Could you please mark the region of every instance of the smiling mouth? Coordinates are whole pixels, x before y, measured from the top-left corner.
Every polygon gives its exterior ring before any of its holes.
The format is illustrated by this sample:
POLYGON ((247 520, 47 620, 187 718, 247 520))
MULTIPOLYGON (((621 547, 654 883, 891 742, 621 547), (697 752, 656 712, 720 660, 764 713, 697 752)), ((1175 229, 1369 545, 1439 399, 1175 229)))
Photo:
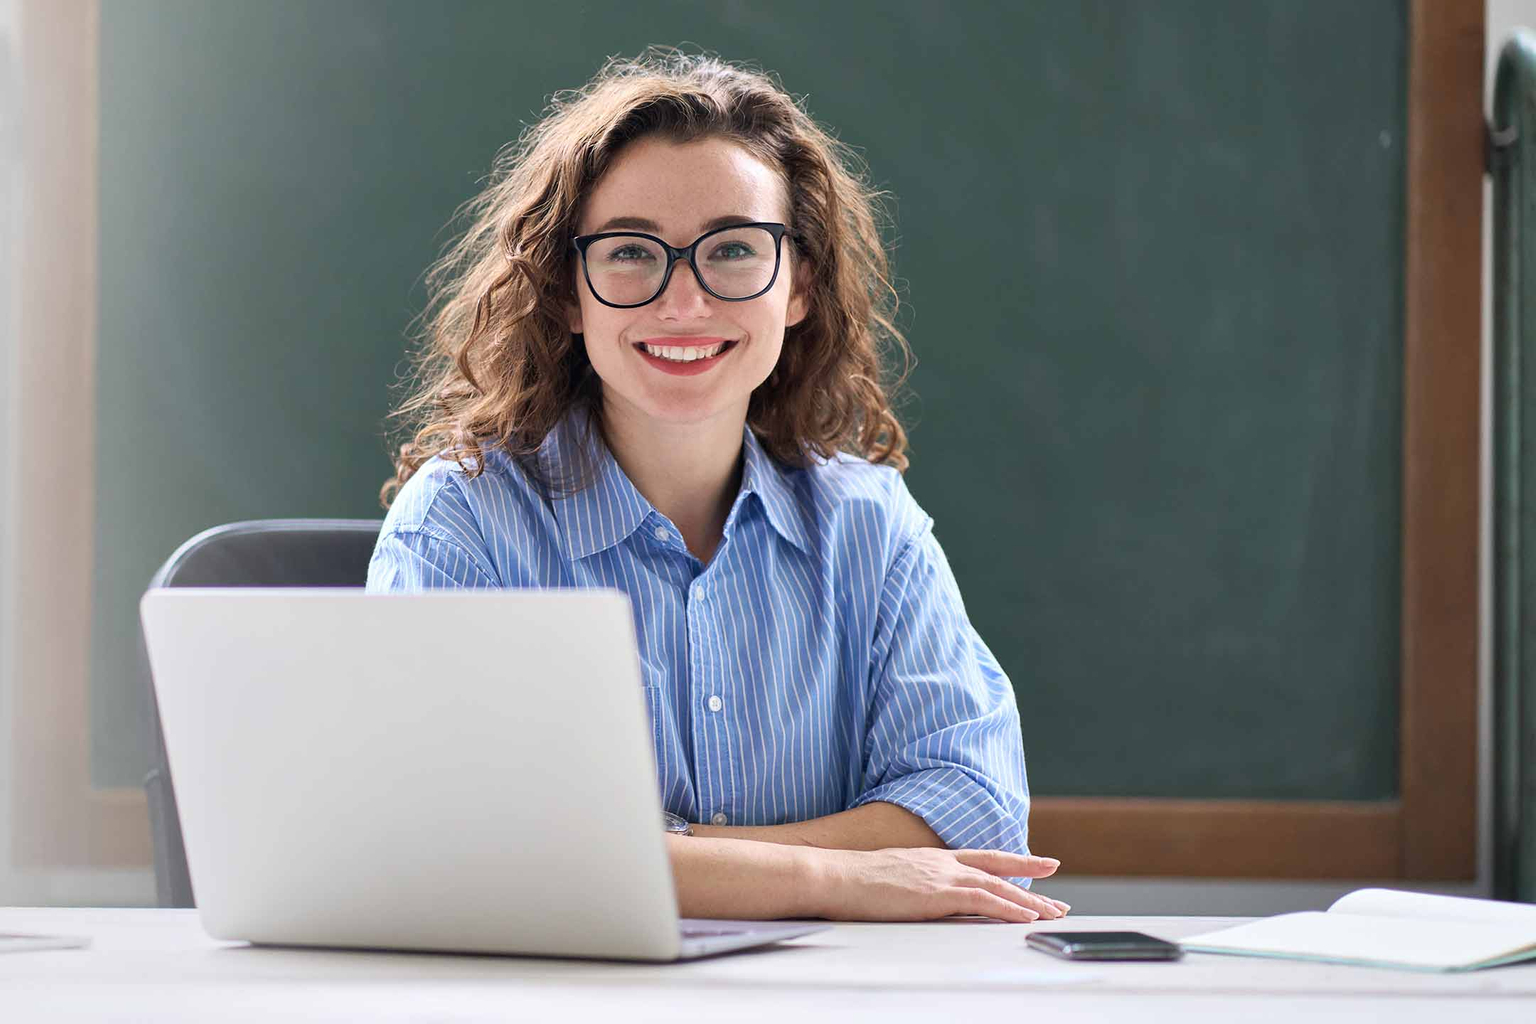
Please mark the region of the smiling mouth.
POLYGON ((736 340, 724 340, 707 346, 673 346, 657 345, 643 342, 635 343, 634 347, 651 356, 668 362, 682 364, 713 358, 728 351, 735 346, 736 340))

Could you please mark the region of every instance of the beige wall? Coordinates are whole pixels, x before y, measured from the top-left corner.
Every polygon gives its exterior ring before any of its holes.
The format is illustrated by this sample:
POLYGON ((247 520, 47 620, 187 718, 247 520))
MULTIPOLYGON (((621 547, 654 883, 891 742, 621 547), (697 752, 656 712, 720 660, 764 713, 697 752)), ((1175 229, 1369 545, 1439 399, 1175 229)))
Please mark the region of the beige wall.
POLYGON ((11 107, 20 113, 7 182, 17 229, 10 233, 7 372, 3 378, 7 445, 3 451, 4 561, 0 565, 0 605, 4 643, 0 650, 0 783, 0 903, 139 903, 153 900, 147 820, 141 791, 93 789, 89 776, 87 684, 92 576, 93 452, 78 439, 93 437, 97 228, 97 0, 5 0, 11 107))

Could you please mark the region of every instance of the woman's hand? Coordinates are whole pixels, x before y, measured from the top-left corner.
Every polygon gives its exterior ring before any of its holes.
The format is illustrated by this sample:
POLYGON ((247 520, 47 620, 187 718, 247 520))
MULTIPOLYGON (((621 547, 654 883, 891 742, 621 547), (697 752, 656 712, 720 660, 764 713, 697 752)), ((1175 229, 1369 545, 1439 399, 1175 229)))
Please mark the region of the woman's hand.
POLYGON ((1009 877, 1043 878, 1054 873, 1060 863, 1054 859, 989 850, 914 848, 897 848, 874 851, 819 850, 812 876, 817 916, 846 921, 920 921, 955 915, 980 915, 1013 923, 1060 918, 1071 908, 1065 903, 1037 894, 1008 881, 1009 877))

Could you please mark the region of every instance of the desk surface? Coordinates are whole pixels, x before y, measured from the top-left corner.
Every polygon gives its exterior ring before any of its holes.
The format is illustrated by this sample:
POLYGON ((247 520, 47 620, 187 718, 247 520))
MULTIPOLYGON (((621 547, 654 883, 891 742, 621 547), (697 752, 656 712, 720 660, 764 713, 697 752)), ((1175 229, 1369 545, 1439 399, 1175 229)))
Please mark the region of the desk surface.
POLYGON ((1536 963, 1451 976, 1195 954, 1175 963, 1076 965, 1024 947, 1031 927, 1142 931, 1172 940, 1237 922, 1230 918, 1074 918, 1035 927, 959 919, 923 924, 845 924, 774 947, 688 963, 649 965, 497 957, 262 948, 212 941, 201 929, 194 910, 0 908, 0 931, 90 935, 90 949, 0 954, 0 1003, 6 1020, 153 1019, 157 1021, 311 1019, 341 1020, 611 1019, 675 1022, 695 1017, 792 1022, 878 1018, 883 1021, 970 1019, 1011 1023, 1022 1013, 1058 1020, 1221 1021, 1303 1017, 1310 1023, 1365 1020, 1494 1022, 1536 1020, 1536 963))

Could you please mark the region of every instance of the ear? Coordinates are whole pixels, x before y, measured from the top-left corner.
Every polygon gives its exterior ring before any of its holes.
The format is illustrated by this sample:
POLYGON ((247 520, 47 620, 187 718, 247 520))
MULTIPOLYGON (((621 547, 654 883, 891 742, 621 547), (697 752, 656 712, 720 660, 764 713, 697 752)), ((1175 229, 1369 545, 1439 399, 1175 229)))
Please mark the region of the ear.
POLYGON ((793 263, 790 295, 787 307, 785 327, 789 328, 798 325, 808 313, 809 301, 809 285, 813 277, 807 262, 797 258, 793 263))

